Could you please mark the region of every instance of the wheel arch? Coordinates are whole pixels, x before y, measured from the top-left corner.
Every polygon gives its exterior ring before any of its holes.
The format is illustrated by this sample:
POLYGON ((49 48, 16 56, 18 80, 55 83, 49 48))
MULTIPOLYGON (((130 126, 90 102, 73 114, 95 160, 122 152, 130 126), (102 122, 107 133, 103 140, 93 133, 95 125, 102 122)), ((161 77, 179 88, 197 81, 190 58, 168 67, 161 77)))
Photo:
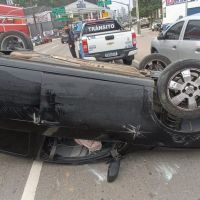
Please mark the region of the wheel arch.
POLYGON ((157 49, 155 47, 151 47, 151 53, 159 53, 157 49))

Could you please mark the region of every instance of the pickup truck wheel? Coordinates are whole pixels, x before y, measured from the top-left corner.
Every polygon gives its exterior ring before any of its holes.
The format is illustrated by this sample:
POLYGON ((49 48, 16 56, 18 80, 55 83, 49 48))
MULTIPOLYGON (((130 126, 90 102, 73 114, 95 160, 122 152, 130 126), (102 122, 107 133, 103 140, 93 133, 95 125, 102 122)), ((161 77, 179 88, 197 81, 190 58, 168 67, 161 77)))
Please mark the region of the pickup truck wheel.
POLYGON ((22 49, 33 50, 33 45, 30 39, 23 33, 19 31, 9 31, 0 35, 0 50, 5 51, 20 50, 22 49))
POLYGON ((161 71, 165 69, 171 62, 168 58, 158 53, 154 53, 152 54, 151 54, 145 57, 139 64, 139 69, 141 70, 145 69, 155 71, 161 71))
POLYGON ((196 60, 185 60, 174 63, 170 65, 163 71, 158 79, 157 87, 158 89, 158 95, 161 103, 164 109, 173 115, 177 117, 184 118, 193 118, 200 117, 200 61, 196 60))
POLYGON ((132 65, 132 64, 134 57, 128 57, 124 59, 123 58, 123 63, 126 65, 132 65))

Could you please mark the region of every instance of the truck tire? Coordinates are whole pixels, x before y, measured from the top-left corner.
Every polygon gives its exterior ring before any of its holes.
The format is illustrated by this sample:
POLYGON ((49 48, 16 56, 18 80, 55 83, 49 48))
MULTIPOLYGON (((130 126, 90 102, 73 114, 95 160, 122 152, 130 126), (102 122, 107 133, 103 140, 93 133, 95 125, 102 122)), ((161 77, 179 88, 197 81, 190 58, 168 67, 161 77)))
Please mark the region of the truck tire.
POLYGON ((158 95, 161 103, 164 109, 174 116, 181 118, 195 118, 200 117, 200 60, 185 60, 183 61, 179 61, 170 65, 163 71, 158 79, 157 85, 158 95))
POLYGON ((130 56, 128 57, 127 57, 123 59, 123 63, 126 65, 132 65, 133 59, 134 61, 134 56, 130 56))
POLYGON ((155 71, 161 71, 165 69, 171 62, 168 58, 158 53, 155 53, 151 54, 143 58, 143 59, 139 64, 139 69, 141 70, 145 69, 155 71))
POLYGON ((10 31, 0 34, 0 50, 3 51, 10 51, 22 49, 29 50, 33 50, 33 45, 30 39, 23 33, 19 31, 10 31))

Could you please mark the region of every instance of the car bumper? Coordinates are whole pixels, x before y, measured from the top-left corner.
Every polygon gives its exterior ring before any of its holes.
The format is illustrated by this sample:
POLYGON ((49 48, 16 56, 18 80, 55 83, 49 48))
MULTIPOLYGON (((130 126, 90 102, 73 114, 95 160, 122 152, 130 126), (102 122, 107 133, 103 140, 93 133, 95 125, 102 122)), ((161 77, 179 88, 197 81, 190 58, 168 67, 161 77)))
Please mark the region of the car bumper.
POLYGON ((109 61, 123 59, 130 56, 135 57, 133 56, 137 53, 137 49, 135 48, 131 48, 133 49, 119 50, 117 51, 118 55, 116 56, 109 57, 105 57, 105 53, 109 53, 107 52, 103 52, 92 54, 84 55, 83 59, 88 60, 96 61, 94 60, 101 61, 109 61))

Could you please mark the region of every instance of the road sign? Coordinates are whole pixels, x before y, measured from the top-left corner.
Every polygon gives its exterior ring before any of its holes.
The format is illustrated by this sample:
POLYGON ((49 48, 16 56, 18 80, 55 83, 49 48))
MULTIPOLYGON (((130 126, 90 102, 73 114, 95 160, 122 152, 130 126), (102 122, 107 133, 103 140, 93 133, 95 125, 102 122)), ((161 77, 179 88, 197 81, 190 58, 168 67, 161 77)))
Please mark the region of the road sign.
POLYGON ((99 7, 104 7, 104 2, 102 1, 98 1, 97 4, 99 7))
POLYGON ((68 17, 67 17, 63 17, 59 18, 56 18, 55 21, 65 22, 70 20, 69 19, 68 17))
POLYGON ((105 0, 105 5, 111 5, 112 4, 112 0, 105 0))
POLYGON ((103 10, 102 11, 102 18, 108 18, 109 14, 107 11, 103 10))
POLYGON ((52 9, 52 14, 54 15, 58 15, 65 14, 66 13, 65 8, 66 7, 57 7, 52 9))
POLYGON ((97 3, 98 6, 100 7, 104 7, 106 5, 111 5, 112 4, 112 0, 99 0, 97 3))

